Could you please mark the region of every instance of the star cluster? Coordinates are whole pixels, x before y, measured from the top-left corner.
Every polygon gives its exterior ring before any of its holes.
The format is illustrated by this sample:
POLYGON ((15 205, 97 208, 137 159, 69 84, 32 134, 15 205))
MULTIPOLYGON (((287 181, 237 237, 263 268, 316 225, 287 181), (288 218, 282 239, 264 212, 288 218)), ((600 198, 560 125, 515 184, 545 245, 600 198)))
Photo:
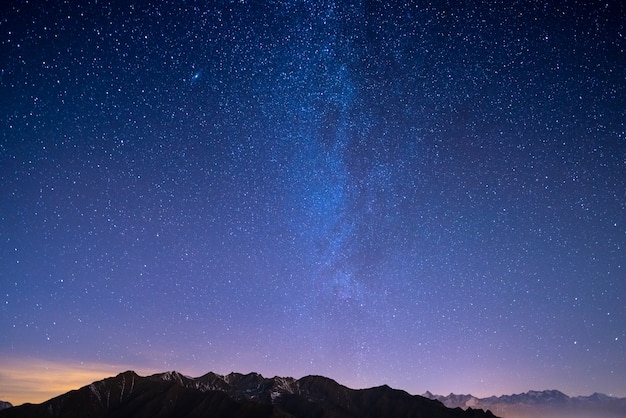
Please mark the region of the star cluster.
POLYGON ((626 7, 619 2, 492 1, 463 5, 438 0, 397 5, 378 2, 289 1, 251 2, 208 2, 27 2, 5 5, 0 12, 0 104, 2 123, 0 130, 0 353, 10 359, 36 358, 68 365, 78 362, 178 371, 197 376, 206 372, 255 371, 270 375, 324 374, 352 387, 386 384, 413 392, 463 392, 481 396, 555 387, 573 395, 601 391, 626 397, 626 126, 626 7))

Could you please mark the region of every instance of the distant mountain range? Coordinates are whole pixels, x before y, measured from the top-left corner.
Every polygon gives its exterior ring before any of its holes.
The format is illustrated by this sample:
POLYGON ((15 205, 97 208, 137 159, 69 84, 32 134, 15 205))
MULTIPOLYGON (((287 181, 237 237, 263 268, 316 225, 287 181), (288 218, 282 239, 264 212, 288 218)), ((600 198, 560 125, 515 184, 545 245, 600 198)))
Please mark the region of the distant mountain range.
POLYGON ((0 401, 0 410, 12 407, 13 406, 12 404, 8 402, 0 401))
POLYGON ((462 395, 452 394, 445 396, 437 395, 427 392, 422 395, 427 398, 440 401, 449 408, 478 408, 488 410, 504 418, 524 418, 531 417, 554 418, 609 418, 626 417, 626 398, 617 398, 598 393, 587 396, 570 397, 557 390, 546 390, 542 391, 530 391, 522 394, 506 395, 497 397, 479 398, 469 395, 462 395))
POLYGON ((255 373, 245 375, 233 373, 224 376, 210 373, 198 378, 190 378, 176 372, 170 372, 144 377, 128 371, 56 397, 40 404, 27 404, 0 410, 0 418, 45 418, 49 417, 70 418, 130 418, 149 417, 153 418, 218 417, 240 418, 247 417, 326 417, 331 418, 366 417, 463 418, 496 418, 491 412, 469 408, 448 408, 438 401, 416 396, 385 386, 359 390, 350 389, 330 379, 319 376, 309 376, 299 379, 277 377, 267 378, 255 373))

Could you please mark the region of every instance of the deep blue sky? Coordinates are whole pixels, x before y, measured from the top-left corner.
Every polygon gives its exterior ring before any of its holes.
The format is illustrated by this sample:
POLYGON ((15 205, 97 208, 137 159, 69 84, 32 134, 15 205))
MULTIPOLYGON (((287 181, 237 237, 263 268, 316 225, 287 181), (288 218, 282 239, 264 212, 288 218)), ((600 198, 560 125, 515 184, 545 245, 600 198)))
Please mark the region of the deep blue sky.
POLYGON ((354 388, 385 384, 415 393, 469 392, 481 396, 555 387, 571 395, 600 391, 626 397, 626 7, 620 1, 588 2, 487 1, 482 4, 432 1, 397 7, 380 2, 282 1, 242 2, 167 1, 152 5, 122 1, 60 2, 9 2, 0 8, 0 355, 6 359, 51 362, 65 368, 88 364, 200 374, 256 371, 268 376, 326 375, 354 388))

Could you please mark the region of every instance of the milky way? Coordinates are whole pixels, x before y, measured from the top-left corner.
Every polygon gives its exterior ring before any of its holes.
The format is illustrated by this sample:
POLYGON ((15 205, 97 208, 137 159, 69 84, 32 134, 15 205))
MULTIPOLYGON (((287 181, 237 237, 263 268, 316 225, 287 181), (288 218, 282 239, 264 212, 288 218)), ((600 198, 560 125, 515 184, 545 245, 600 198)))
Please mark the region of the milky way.
POLYGON ((166 2, 150 5, 108 1, 72 5, 39 1, 1 7, 0 150, 0 355, 12 361, 50 362, 65 367, 94 364, 157 371, 174 369, 190 375, 256 371, 268 376, 326 375, 354 388, 385 384, 412 392, 469 393, 480 396, 553 388, 575 395, 600 391, 626 397, 626 104, 625 7, 619 2, 491 2, 467 6, 435 1, 399 6, 370 1, 166 2))

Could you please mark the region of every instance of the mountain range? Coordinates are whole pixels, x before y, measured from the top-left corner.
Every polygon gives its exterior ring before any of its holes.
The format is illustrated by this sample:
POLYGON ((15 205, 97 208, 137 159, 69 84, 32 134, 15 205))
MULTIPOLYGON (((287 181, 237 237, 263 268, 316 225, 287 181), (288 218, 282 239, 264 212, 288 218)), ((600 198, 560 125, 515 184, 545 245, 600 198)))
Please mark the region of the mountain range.
POLYGON ((446 396, 437 395, 427 392, 422 395, 427 398, 440 401, 449 408, 478 408, 492 411, 496 414, 505 418, 528 418, 532 417, 553 418, 609 418, 626 417, 626 398, 618 398, 599 393, 595 393, 589 396, 582 396, 570 397, 557 390, 545 390, 543 391, 534 391, 518 394, 478 398, 471 395, 455 394, 450 394, 446 396))
POLYGON ((278 377, 266 378, 256 373, 219 375, 212 372, 198 378, 191 378, 176 372, 170 372, 141 377, 131 370, 69 392, 39 404, 27 404, 0 410, 0 418, 45 418, 49 417, 76 418, 110 418, 229 417, 233 418, 254 417, 325 417, 332 418, 365 417, 463 418, 497 418, 490 412, 471 408, 448 408, 439 401, 408 393, 385 386, 356 390, 345 387, 328 378, 317 376, 309 376, 298 379, 278 377))

